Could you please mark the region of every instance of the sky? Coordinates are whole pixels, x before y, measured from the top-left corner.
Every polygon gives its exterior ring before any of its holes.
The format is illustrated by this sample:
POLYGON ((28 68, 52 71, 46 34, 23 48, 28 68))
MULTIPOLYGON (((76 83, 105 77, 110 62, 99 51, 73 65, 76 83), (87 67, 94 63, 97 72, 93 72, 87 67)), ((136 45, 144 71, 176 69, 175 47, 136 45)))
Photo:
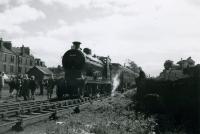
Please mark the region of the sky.
POLYGON ((182 58, 185 59, 190 56, 199 64, 200 58, 200 0, 0 0, 0 36, 5 40, 12 41, 13 46, 21 46, 22 44, 31 48, 31 52, 34 56, 39 57, 45 61, 47 66, 54 66, 61 65, 61 57, 71 46, 73 41, 78 41, 82 42, 82 48, 87 47, 91 48, 93 54, 104 56, 110 56, 113 62, 123 63, 130 59, 143 68, 146 73, 156 77, 163 69, 163 64, 165 60, 173 60, 175 63, 182 58))

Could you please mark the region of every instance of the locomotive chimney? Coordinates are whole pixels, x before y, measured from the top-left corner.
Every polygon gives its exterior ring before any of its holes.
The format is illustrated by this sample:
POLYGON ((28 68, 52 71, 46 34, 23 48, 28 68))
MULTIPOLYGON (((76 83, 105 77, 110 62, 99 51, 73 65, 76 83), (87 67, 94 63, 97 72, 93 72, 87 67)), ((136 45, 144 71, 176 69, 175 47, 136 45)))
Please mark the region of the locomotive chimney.
POLYGON ((84 53, 86 53, 87 55, 91 55, 92 53, 91 49, 87 48, 85 48, 83 49, 84 53))
POLYGON ((73 43, 74 49, 78 50, 79 48, 80 50, 80 46, 81 42, 75 41, 73 43))

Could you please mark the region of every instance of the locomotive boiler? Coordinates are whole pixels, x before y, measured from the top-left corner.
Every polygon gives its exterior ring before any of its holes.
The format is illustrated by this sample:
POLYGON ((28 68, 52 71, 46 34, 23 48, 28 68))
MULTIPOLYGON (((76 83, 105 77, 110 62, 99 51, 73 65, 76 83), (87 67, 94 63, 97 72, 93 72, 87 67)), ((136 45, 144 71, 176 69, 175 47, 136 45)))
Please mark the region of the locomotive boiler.
POLYGON ((92 96, 98 93, 101 94, 105 93, 109 94, 110 93, 112 88, 111 71, 111 60, 109 57, 105 57, 92 55, 91 49, 87 48, 81 49, 80 46, 81 42, 73 42, 73 45, 71 49, 66 52, 63 56, 62 60, 62 64, 65 72, 65 79, 63 83, 66 86, 62 86, 62 88, 58 89, 57 94, 57 95, 60 99, 64 94, 68 94, 70 97, 91 96, 92 96))

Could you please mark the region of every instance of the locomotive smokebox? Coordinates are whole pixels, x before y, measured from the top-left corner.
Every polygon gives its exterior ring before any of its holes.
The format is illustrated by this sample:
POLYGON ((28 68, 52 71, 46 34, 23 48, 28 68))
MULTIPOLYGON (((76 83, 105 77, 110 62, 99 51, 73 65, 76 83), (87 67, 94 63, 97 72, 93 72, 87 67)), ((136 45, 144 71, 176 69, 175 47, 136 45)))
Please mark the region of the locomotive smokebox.
POLYGON ((80 50, 80 46, 81 42, 75 41, 73 43, 74 49, 78 50, 79 48, 80 50))
POLYGON ((75 41, 71 43, 73 43, 73 44, 72 48, 69 50, 63 55, 62 64, 65 70, 76 69, 83 69, 83 68, 85 64, 85 57, 83 53, 80 48, 80 46, 81 42, 75 41))

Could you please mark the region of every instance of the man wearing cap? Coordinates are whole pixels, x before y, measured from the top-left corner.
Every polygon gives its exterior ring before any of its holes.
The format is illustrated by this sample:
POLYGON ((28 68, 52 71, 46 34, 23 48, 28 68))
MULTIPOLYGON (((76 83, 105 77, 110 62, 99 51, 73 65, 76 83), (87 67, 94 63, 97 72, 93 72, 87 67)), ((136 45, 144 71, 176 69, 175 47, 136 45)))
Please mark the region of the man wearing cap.
POLYGON ((3 78, 4 74, 5 73, 0 72, 0 99, 2 96, 2 90, 4 86, 4 76, 3 78))

